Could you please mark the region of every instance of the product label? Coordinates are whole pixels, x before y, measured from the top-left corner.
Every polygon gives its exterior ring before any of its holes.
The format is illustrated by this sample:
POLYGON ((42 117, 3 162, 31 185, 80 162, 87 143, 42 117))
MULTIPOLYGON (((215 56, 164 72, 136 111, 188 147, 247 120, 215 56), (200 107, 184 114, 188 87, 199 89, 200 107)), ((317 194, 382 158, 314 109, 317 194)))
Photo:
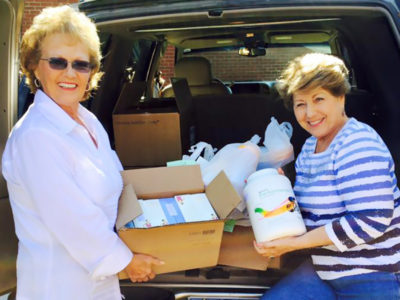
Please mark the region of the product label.
POLYGON ((204 235, 210 235, 215 234, 215 229, 211 229, 209 230, 203 230, 202 233, 204 235))
POLYGON ((299 209, 296 201, 295 198, 290 196, 275 207, 273 209, 267 210, 261 207, 257 207, 254 209, 254 213, 259 215, 259 216, 263 218, 267 218, 277 216, 287 212, 292 212, 299 211, 299 209))

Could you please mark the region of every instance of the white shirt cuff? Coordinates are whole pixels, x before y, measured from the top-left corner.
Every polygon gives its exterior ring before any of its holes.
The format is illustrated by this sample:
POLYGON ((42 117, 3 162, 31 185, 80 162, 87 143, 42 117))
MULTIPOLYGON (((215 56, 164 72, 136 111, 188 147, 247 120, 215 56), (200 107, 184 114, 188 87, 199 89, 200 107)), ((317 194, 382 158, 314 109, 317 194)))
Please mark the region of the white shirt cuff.
POLYGON ((101 280, 108 276, 111 276, 116 274, 123 270, 130 262, 133 258, 133 254, 131 250, 119 239, 118 239, 116 244, 111 254, 110 254, 103 258, 99 264, 94 270, 91 275, 92 278, 96 280, 101 280))

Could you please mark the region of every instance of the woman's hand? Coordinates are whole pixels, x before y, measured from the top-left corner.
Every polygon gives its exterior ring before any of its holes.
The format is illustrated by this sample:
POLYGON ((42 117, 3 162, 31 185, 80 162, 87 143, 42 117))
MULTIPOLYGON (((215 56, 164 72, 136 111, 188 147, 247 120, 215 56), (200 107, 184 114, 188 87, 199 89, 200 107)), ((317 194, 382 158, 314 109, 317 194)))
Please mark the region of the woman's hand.
POLYGON ((325 230, 324 226, 322 226, 305 233, 302 235, 294 237, 286 237, 274 240, 267 242, 258 243, 254 241, 254 247, 258 253, 265 257, 276 257, 292 251, 303 249, 318 247, 322 246, 333 245, 333 242, 329 238, 325 230))
POLYGON ((260 254, 263 256, 268 258, 273 257, 277 257, 289 252, 296 250, 297 250, 296 245, 295 237, 285 237, 283 238, 282 238, 267 242, 258 243, 255 241, 253 242, 255 250, 260 254))
POLYGON ((153 272, 152 267, 158 265, 162 265, 165 263, 157 258, 148 255, 142 254, 134 254, 134 256, 130 263, 129 263, 125 269, 129 277, 132 282, 144 282, 152 279, 155 277, 155 273, 153 272))

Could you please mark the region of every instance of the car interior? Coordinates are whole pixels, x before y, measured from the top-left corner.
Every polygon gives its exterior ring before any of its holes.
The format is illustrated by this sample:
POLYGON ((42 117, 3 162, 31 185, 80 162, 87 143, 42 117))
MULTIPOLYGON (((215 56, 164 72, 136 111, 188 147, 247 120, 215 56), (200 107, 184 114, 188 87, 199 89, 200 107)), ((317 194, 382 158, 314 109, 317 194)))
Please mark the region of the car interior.
MULTIPOLYGON (((350 71, 351 91, 346 97, 347 114, 371 125, 380 133, 394 153, 399 146, 399 142, 392 138, 394 129, 390 120, 394 121, 398 107, 395 103, 398 93, 394 87, 397 81, 396 67, 399 63, 397 37, 384 10, 374 9, 339 8, 311 9, 275 11, 258 9, 250 12, 229 11, 218 17, 211 17, 205 13, 187 17, 179 15, 171 19, 167 17, 147 19, 135 18, 124 21, 99 23, 98 26, 103 39, 104 65, 105 74, 100 88, 87 105, 102 121, 108 132, 112 137, 112 111, 125 85, 141 81, 147 84, 141 99, 131 99, 132 103, 149 107, 176 105, 172 84, 167 86, 159 96, 154 97, 155 78, 165 49, 169 46, 175 47, 175 71, 172 77, 185 78, 189 86, 194 113, 196 136, 194 143, 203 140, 218 148, 228 143, 243 142, 256 133, 262 135, 270 115, 275 115, 279 121, 289 120, 295 128, 292 141, 296 154, 307 135, 297 126, 292 113, 284 108, 273 86, 273 81, 255 80, 222 81, 212 77, 212 63, 201 55, 211 50, 223 51, 234 49, 238 52, 240 48, 259 49, 277 48, 282 52, 289 46, 300 46, 305 52, 314 51, 311 46, 322 45, 331 53, 340 57, 345 61, 350 71), (127 71, 134 72, 133 80, 128 80, 127 71)), ((227 61, 226 65, 235 68, 234 62, 227 61)), ((249 55, 246 60, 258 59, 249 55)))

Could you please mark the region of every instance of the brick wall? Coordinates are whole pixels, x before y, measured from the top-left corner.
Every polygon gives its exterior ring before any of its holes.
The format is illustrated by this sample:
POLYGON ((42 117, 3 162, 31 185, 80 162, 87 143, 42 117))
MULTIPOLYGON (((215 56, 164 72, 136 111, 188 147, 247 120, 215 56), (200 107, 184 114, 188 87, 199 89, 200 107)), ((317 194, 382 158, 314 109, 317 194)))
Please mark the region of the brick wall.
POLYGON ((175 57, 175 47, 171 45, 168 45, 163 56, 161 60, 159 69, 162 73, 162 77, 167 80, 165 84, 169 84, 170 82, 170 78, 173 77, 174 73, 175 57))
POLYGON ((26 0, 25 2, 23 19, 22 22, 22 28, 21 30, 23 34, 28 27, 32 24, 33 17, 40 13, 43 8, 50 6, 57 6, 65 4, 76 3, 79 1, 77 0, 65 0, 61 1, 47 0, 26 0))
MULTIPOLYGON (((202 56, 207 58, 211 64, 213 77, 217 78, 223 81, 234 81, 261 80, 272 81, 277 79, 282 71, 286 66, 288 61, 298 56, 313 51, 304 47, 286 47, 284 48, 267 48, 267 56, 251 57, 247 57, 239 56, 236 50, 228 52, 224 51, 212 51, 199 54, 193 54, 193 56, 202 56)), ((173 47, 166 49, 168 50, 161 63, 160 69, 162 69, 163 77, 167 79, 173 75, 173 64, 171 62, 174 56, 174 49, 173 47)))
POLYGON ((229 81, 264 80, 271 81, 275 80, 286 66, 289 60, 293 58, 311 51, 306 48, 300 47, 293 48, 289 47, 283 48, 268 48, 266 56, 250 57, 246 57, 238 55, 237 51, 232 51, 227 53, 221 52, 207 52, 204 56, 210 60, 212 67, 213 76, 224 81, 229 81))

